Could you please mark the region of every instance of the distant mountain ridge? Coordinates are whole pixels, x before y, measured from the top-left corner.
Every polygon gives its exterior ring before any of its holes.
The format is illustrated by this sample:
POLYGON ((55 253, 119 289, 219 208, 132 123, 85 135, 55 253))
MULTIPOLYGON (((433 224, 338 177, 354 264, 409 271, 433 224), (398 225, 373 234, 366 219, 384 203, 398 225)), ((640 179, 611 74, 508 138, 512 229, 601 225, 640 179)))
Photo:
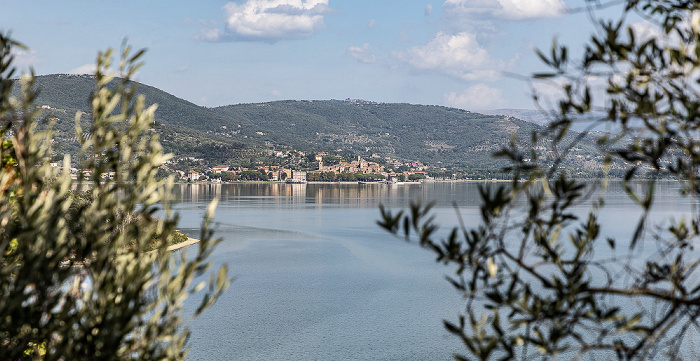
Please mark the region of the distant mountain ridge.
MULTIPOLYGON (((359 156, 368 157, 374 155, 408 161, 418 161, 438 167, 481 168, 496 167, 503 164, 491 157, 493 152, 501 148, 514 133, 519 139, 526 139, 539 126, 507 115, 486 115, 449 107, 395 103, 379 103, 349 99, 344 101, 330 100, 277 101, 264 103, 230 105, 213 108, 202 107, 150 86, 138 83, 137 92, 145 95, 148 104, 159 103, 156 115, 157 126, 166 149, 180 156, 213 157, 225 162, 228 153, 236 157, 252 157, 271 150, 292 149, 314 152, 326 151, 350 153, 359 156)), ((94 76, 57 74, 36 77, 36 85, 41 91, 37 100, 38 104, 47 106, 48 116, 57 121, 57 128, 65 132, 64 144, 68 138, 73 125, 73 115, 76 110, 89 111, 88 97, 95 85, 94 76)))

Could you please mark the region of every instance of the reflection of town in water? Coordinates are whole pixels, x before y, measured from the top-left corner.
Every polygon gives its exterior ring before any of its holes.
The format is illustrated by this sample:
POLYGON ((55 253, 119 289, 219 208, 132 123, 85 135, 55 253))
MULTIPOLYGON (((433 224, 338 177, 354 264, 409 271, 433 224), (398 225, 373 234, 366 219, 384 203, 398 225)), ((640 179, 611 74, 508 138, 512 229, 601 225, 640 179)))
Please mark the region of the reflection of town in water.
POLYGON ((373 207, 380 203, 404 207, 409 200, 431 200, 443 205, 451 205, 454 201, 461 204, 478 202, 476 189, 477 183, 436 182, 395 185, 374 183, 365 184, 349 183, 308 183, 304 184, 270 183, 255 183, 207 184, 203 183, 183 184, 176 185, 174 191, 178 201, 187 202, 207 202, 217 197, 221 202, 249 203, 258 202, 264 202, 268 204, 334 204, 358 207, 368 206, 373 207))
MULTIPOLYGON (((376 207, 379 203, 394 207, 406 207, 411 200, 435 201, 438 206, 450 207, 454 204, 461 206, 478 206, 481 202, 478 190, 479 186, 492 186, 498 184, 487 182, 439 182, 409 183, 397 185, 373 183, 366 184, 348 183, 317 183, 295 184, 259 182, 261 183, 250 183, 211 184, 203 183, 177 184, 173 189, 178 202, 208 202, 217 197, 221 201, 239 205, 259 203, 286 205, 305 204, 332 204, 356 207, 376 207)), ((611 188, 597 195, 611 202, 621 201, 629 197, 622 191, 620 186, 613 182, 611 188)), ((660 182, 656 185, 657 191, 677 191, 678 184, 671 182, 660 182)), ((643 194, 647 186, 643 184, 638 184, 634 189, 643 194)), ((664 208, 666 204, 657 204, 657 208, 664 208)), ((669 205, 673 208, 677 205, 669 205)))

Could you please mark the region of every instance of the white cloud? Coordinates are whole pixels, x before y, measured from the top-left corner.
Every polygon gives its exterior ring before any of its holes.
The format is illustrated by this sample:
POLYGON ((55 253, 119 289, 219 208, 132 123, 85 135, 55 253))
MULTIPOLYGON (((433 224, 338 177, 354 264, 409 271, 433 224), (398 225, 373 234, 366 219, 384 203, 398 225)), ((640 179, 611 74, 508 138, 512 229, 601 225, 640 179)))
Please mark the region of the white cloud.
POLYGON ((567 7, 562 0, 498 0, 498 1, 502 7, 502 16, 506 18, 515 19, 523 19, 542 18, 557 17, 562 15, 567 7))
MULTIPOLYGON (((649 40, 655 39, 658 45, 662 46, 670 46, 679 44, 682 40, 675 31, 666 35, 661 26, 657 24, 654 24, 646 20, 638 22, 632 23, 629 26, 633 32, 635 37, 635 40, 638 45, 649 40)), ((692 25, 691 22, 691 18, 684 18, 681 23, 680 26, 684 29, 690 30, 692 25)))
POLYGON ((494 80, 500 76, 500 70, 504 66, 502 61, 491 59, 486 49, 482 48, 476 39, 475 35, 465 32, 461 32, 453 35, 440 32, 425 46, 417 46, 401 52, 396 52, 392 55, 416 69, 439 72, 455 78, 468 81, 482 80, 494 80))
POLYGON ((376 20, 374 19, 370 19, 368 22, 367 27, 370 29, 374 28, 376 25, 376 20))
POLYGON ((425 8, 425 14, 426 16, 430 16, 431 15, 433 11, 433 7, 432 3, 428 3, 425 8))
POLYGON ((96 70, 96 65, 94 64, 85 64, 67 71, 68 74, 94 74, 96 70))
POLYGON ((633 32, 635 36, 636 41, 640 44, 653 38, 661 39, 665 39, 666 37, 661 29, 656 25, 652 24, 648 21, 642 21, 640 22, 636 22, 629 25, 633 32))
POLYGON ((324 26, 324 15, 329 12, 328 0, 248 0, 242 3, 236 2, 230 2, 223 6, 225 17, 225 30, 216 32, 209 30, 199 34, 198 39, 209 41, 242 40, 247 41, 262 41, 273 42, 279 40, 305 38, 310 36, 324 26))
POLYGON ((13 61, 13 65, 20 69, 24 69, 26 68, 33 67, 38 64, 44 62, 38 58, 36 50, 32 49, 28 49, 24 50, 16 47, 12 49, 12 56, 14 57, 13 61))
POLYGON ((195 36, 195 40, 205 41, 210 42, 215 42, 219 41, 223 39, 223 33, 224 32, 219 29, 215 28, 211 28, 209 29, 205 29, 201 30, 199 34, 195 36))
POLYGON ((570 86, 572 93, 576 99, 582 99, 585 94, 585 89, 588 85, 593 108, 604 108, 606 103, 610 100, 610 94, 606 91, 609 85, 608 81, 615 83, 625 84, 626 79, 624 73, 614 74, 610 79, 606 76, 586 75, 575 79, 575 82, 563 77, 559 77, 548 79, 538 79, 530 83, 528 92, 537 97, 539 106, 545 109, 551 109, 558 110, 559 102, 567 98, 565 87, 570 86))
POLYGON ((354 46, 350 46, 347 50, 346 54, 361 63, 368 63, 366 64, 376 63, 376 57, 369 49, 369 43, 364 43, 362 47, 354 46))
POLYGON ((480 18, 486 16, 516 20, 557 17, 563 14, 566 9, 566 5, 563 0, 445 0, 443 4, 443 11, 449 16, 463 16, 480 18))
POLYGON ((479 83, 468 88, 460 94, 456 94, 454 91, 444 95, 445 102, 450 106, 467 109, 486 109, 501 106, 505 103, 502 97, 502 90, 497 88, 493 88, 483 83, 479 83))

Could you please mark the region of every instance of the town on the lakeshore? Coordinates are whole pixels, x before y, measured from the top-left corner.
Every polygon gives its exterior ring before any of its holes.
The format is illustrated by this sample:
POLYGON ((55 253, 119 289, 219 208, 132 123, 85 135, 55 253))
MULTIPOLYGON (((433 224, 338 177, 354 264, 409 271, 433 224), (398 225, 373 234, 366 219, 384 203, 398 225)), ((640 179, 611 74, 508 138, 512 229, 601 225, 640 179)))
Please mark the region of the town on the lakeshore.
MULTIPOLYGON (((401 162, 390 159, 386 160, 390 166, 381 165, 377 162, 366 160, 358 156, 354 161, 337 161, 330 164, 324 164, 324 158, 327 154, 323 152, 315 155, 315 170, 303 170, 274 165, 262 165, 255 167, 247 167, 224 165, 194 167, 190 164, 204 162, 204 160, 190 157, 185 157, 169 160, 160 166, 161 175, 174 174, 177 180, 183 182, 202 182, 223 183, 241 181, 262 181, 296 183, 305 183, 309 181, 330 182, 391 182, 418 181, 433 178, 425 165, 420 162, 401 162), (184 161, 190 165, 183 168, 190 168, 183 171, 182 166, 177 165, 184 161)), ((93 176, 90 170, 75 168, 70 168, 70 174, 73 179, 93 176)), ((107 172, 100 175, 102 179, 114 178, 114 172, 107 172)), ((60 163, 54 162, 51 166, 60 168, 60 163)), ((337 160, 336 156, 330 158, 337 160)))
MULTIPOLYGON (((221 165, 203 167, 199 170, 195 169, 183 170, 176 167, 178 160, 171 160, 162 165, 161 169, 167 172, 176 174, 180 181, 191 182, 205 182, 263 181, 297 183, 304 183, 309 181, 328 182, 392 182, 417 181, 431 178, 426 170, 426 166, 419 162, 410 162, 404 163, 387 159, 390 168, 373 161, 369 161, 359 157, 351 161, 337 161, 337 157, 329 157, 336 161, 329 164, 324 163, 324 158, 328 155, 323 152, 315 155, 314 169, 308 170, 296 169, 275 165, 262 165, 255 167, 248 167, 221 165)), ((200 161, 191 158, 187 161, 200 161)))

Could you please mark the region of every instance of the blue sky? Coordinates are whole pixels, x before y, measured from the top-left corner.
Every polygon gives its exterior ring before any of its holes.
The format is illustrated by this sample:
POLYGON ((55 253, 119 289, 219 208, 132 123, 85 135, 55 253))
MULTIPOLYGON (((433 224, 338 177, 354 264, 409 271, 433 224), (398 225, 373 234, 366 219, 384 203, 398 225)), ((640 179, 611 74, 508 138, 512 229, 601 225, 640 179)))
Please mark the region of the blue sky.
POLYGON ((586 12, 569 11, 585 5, 585 0, 243 0, 236 1, 146 0, 94 1, 74 0, 0 0, 0 31, 12 31, 13 37, 29 46, 30 50, 16 53, 17 63, 23 67, 32 66, 37 74, 66 73, 90 73, 98 51, 108 47, 119 48, 125 37, 133 48, 147 48, 144 66, 136 79, 203 106, 212 106, 290 99, 334 99, 359 98, 382 102, 399 102, 453 106, 470 110, 505 108, 533 108, 528 84, 508 73, 526 75, 545 69, 534 53, 535 48, 548 50, 555 37, 576 51, 592 31, 586 12))

